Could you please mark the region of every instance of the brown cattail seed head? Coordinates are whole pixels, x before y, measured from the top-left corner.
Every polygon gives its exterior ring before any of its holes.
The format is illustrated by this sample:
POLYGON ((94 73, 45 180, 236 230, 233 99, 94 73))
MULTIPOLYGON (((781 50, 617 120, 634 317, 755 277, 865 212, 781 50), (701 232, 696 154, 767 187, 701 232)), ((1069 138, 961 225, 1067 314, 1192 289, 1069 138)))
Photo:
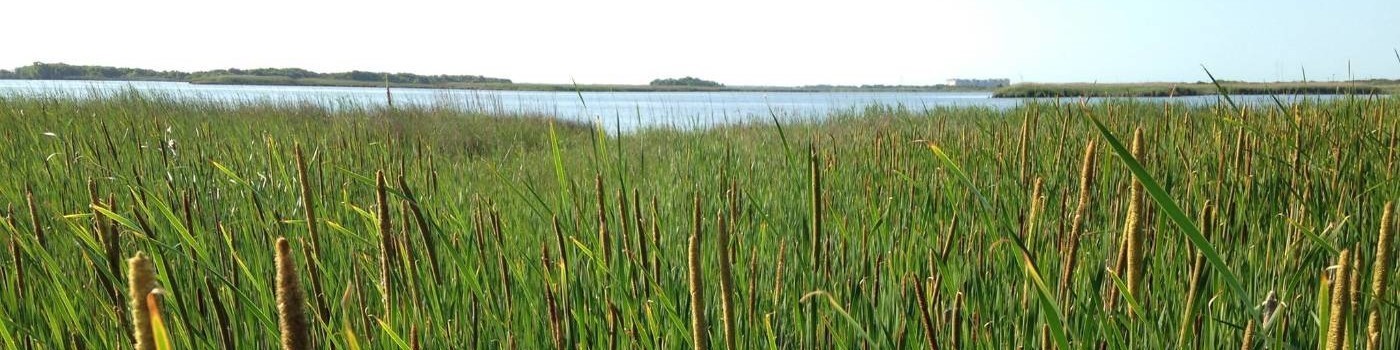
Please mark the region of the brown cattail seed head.
POLYGON ((144 252, 139 252, 128 260, 129 295, 131 300, 131 309, 134 328, 135 350, 156 350, 150 312, 147 306, 147 296, 155 289, 154 270, 152 262, 144 252))
POLYGON ((309 328, 304 309, 305 301, 301 284, 298 277, 289 242, 284 238, 279 238, 276 243, 276 253, 275 257, 276 271, 276 298, 278 309, 282 350, 301 350, 310 349, 309 328))

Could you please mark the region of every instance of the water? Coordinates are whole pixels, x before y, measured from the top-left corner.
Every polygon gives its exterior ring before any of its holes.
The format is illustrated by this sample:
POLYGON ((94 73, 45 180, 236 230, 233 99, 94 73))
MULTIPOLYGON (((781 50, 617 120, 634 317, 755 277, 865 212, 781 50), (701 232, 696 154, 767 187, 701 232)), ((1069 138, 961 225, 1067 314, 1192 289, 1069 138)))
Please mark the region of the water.
MULTIPOLYGON (((569 120, 603 123, 609 129, 625 132, 652 126, 687 128, 751 121, 768 121, 773 115, 785 121, 821 118, 837 111, 846 111, 874 104, 897 105, 918 109, 952 106, 980 106, 1000 109, 1013 107, 1032 99, 992 98, 990 92, 582 92, 510 91, 394 88, 392 92, 394 104, 444 106, 500 113, 546 114, 569 120)), ((130 90, 179 98, 253 102, 311 102, 334 108, 338 106, 381 106, 387 104, 384 88, 226 85, 202 85, 172 82, 0 80, 0 94, 90 96, 130 90)), ((1168 100, 1190 104, 1207 104, 1220 102, 1217 96, 1136 98, 1159 103, 1168 100)), ((1235 96, 1238 103, 1273 103, 1269 96, 1235 96)), ((1300 97, 1280 97, 1287 102, 1300 97)))

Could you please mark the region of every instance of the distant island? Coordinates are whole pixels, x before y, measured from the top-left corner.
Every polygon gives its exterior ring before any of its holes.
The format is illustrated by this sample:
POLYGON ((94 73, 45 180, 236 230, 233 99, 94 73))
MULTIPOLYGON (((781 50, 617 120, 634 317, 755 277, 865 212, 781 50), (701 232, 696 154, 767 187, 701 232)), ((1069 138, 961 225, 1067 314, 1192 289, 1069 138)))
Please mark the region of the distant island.
POLYGON ((645 85, 611 84, 557 84, 517 83, 509 79, 488 77, 477 75, 427 75, 363 71, 332 73, 320 73, 298 68, 224 69, 194 72, 160 71, 149 69, 38 62, 11 70, 0 69, 0 79, 41 80, 95 80, 184 82, 194 84, 316 86, 380 87, 450 89, 491 90, 637 92, 745 91, 750 92, 965 92, 992 91, 986 87, 939 85, 812 85, 791 87, 771 86, 727 86, 717 82, 691 77, 656 79, 645 85))
POLYGON ((651 86, 687 86, 710 87, 724 87, 724 85, 717 82, 686 76, 682 78, 660 79, 655 79, 648 84, 651 86))

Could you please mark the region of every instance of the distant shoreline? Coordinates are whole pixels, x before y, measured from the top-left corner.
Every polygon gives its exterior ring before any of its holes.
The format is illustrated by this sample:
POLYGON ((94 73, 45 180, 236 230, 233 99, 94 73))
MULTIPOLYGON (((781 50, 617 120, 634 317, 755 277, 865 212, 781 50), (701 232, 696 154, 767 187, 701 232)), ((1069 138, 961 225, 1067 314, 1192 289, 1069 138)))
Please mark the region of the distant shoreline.
POLYGON ((1273 83, 1239 82, 1222 82, 1218 88, 1215 84, 1202 82, 1192 83, 1123 83, 1105 84, 1083 83, 1057 83, 1053 84, 1023 83, 997 89, 992 93, 995 98, 1042 98, 1065 97, 1160 97, 1218 95, 1222 87, 1230 95, 1322 95, 1341 94, 1388 95, 1400 92, 1400 80, 1368 80, 1354 82, 1295 82, 1273 83))
MULTIPOLYGON (((570 92, 578 91, 583 92, 992 92, 992 88, 977 88, 934 86, 809 86, 793 87, 771 86, 735 86, 713 87, 687 86, 662 86, 615 84, 578 84, 506 83, 473 83, 417 84, 391 83, 389 88, 405 88, 459 90, 543 91, 570 92)), ((336 80, 311 78, 293 79, 278 77, 238 76, 220 76, 187 81, 163 79, 0 79, 19 81, 109 81, 132 82, 162 82, 185 83, 197 85, 266 86, 344 87, 383 88, 385 84, 350 80, 336 80)))

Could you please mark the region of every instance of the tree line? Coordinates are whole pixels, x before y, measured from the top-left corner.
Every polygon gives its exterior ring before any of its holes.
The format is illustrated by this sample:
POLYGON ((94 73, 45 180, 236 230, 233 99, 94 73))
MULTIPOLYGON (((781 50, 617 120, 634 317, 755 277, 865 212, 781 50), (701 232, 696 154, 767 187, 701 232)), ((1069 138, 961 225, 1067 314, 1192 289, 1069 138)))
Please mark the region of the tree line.
POLYGON ((387 82, 399 84, 422 84, 427 85, 453 83, 513 83, 508 79, 487 77, 476 75, 421 75, 409 73, 392 73, 361 71, 356 71, 333 73, 320 73, 298 68, 223 69, 193 72, 171 71, 157 71, 148 69, 36 62, 28 66, 18 67, 13 72, 0 69, 0 79, 77 80, 143 80, 166 81, 187 81, 229 76, 284 77, 294 79, 312 79, 345 80, 368 82, 387 82))
POLYGON ((724 85, 714 81, 710 81, 688 76, 681 78, 656 79, 650 82, 649 85, 654 86, 687 86, 710 87, 724 87, 724 85))

